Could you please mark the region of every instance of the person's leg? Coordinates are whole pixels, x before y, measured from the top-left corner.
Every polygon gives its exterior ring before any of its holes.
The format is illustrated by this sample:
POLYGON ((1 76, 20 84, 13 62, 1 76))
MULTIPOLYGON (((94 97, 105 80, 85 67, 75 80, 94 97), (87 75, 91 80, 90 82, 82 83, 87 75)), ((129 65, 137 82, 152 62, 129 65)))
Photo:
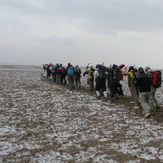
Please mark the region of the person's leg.
POLYGON ((150 98, 146 96, 148 96, 146 92, 142 92, 144 93, 140 93, 139 98, 140 96, 140 102, 143 109, 143 114, 150 113, 150 109, 151 110, 149 105, 147 101, 148 98, 150 98))

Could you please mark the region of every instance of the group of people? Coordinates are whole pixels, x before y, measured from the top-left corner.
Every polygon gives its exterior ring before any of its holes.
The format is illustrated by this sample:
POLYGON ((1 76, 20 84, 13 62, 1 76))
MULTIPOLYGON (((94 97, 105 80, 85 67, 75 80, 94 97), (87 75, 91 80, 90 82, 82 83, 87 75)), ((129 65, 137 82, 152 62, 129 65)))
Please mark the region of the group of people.
POLYGON ((151 113, 151 111, 158 111, 160 108, 159 103, 155 95, 156 93, 156 89, 160 87, 162 82, 161 71, 152 71, 150 67, 148 65, 144 70, 141 66, 137 69, 131 66, 129 69, 128 74, 128 84, 130 89, 131 95, 135 104, 134 108, 138 110, 141 106, 143 109, 144 117, 149 117, 151 113))
POLYGON ((81 80, 80 82, 81 74, 81 70, 77 64, 75 67, 69 63, 68 63, 67 67, 63 66, 62 64, 58 64, 58 62, 55 66, 55 64, 50 64, 52 63, 46 64, 47 63, 43 64, 44 76, 44 77, 48 78, 54 82, 58 84, 65 85, 66 85, 68 79, 68 85, 69 83, 70 90, 76 89, 80 89, 81 85, 81 80))
MULTIPOLYGON (((90 62, 83 73, 83 76, 87 76, 87 83, 89 86, 90 91, 95 91, 98 99, 102 97, 104 101, 108 101, 108 93, 107 89, 109 89, 111 100, 111 102, 115 102, 119 97, 124 97, 122 86, 123 88, 123 80, 124 74, 128 79, 128 86, 130 90, 133 101, 130 101, 135 104, 134 109, 139 109, 141 106, 143 110, 143 117, 149 117, 152 110, 158 110, 160 107, 158 101, 155 96, 156 89, 161 86, 162 79, 161 78, 161 71, 159 71, 159 76, 157 76, 157 86, 153 84, 154 77, 153 72, 148 65, 145 69, 141 67, 137 69, 133 66, 125 66, 124 64, 118 65, 114 64, 108 67, 103 64, 98 64, 94 67, 90 62)), ((43 64, 44 76, 48 78, 58 84, 66 84, 67 80, 69 85, 70 90, 77 89, 81 89, 81 78, 82 72, 78 65, 74 66, 72 64, 68 63, 67 67, 62 66, 62 64, 43 64)))
POLYGON ((104 64, 97 64, 95 68, 90 64, 89 63, 83 75, 84 77, 86 73, 87 75, 87 82, 90 86, 90 90, 95 90, 97 96, 99 99, 102 95, 104 97, 104 101, 107 101, 108 98, 107 87, 110 91, 111 101, 113 102, 117 100, 118 96, 123 96, 123 92, 122 88, 123 82, 123 71, 121 70, 125 65, 123 64, 119 66, 115 65, 108 67, 104 66, 104 64))

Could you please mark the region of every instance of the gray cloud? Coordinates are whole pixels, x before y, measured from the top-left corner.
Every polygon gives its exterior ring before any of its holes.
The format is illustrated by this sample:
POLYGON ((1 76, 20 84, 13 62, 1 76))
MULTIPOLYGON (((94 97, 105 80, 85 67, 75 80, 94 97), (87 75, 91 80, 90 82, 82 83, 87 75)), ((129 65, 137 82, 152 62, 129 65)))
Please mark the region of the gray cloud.
POLYGON ((16 0, 12 1, 6 0, 0 0, 0 24, 1 28, 0 33, 0 57, 3 62, 12 61, 28 62, 29 64, 33 62, 38 64, 46 59, 48 63, 49 61, 58 58, 59 62, 67 63, 67 61, 78 62, 77 64, 85 65, 87 62, 91 62, 95 64, 100 62, 107 61, 106 64, 113 63, 121 64, 121 62, 142 65, 150 64, 154 67, 162 66, 161 60, 158 64, 153 63, 155 57, 163 59, 162 54, 163 49, 161 44, 163 36, 163 24, 161 16, 163 13, 163 0, 89 0, 40 0, 16 0), (143 58, 147 58, 148 57, 145 64, 143 58))

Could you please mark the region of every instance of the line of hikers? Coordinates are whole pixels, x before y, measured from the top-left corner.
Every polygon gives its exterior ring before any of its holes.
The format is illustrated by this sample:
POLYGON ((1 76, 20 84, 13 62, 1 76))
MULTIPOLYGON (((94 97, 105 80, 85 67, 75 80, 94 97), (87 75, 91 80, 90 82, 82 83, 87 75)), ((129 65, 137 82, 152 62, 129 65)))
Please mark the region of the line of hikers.
POLYGON ((44 77, 49 78, 54 82, 58 84, 65 85, 67 82, 68 79, 68 83, 70 87, 70 90, 72 90, 76 88, 76 89, 80 89, 81 85, 81 80, 80 82, 81 74, 81 70, 77 64, 75 67, 69 63, 68 63, 67 67, 63 66, 62 64, 58 64, 58 62, 56 65, 49 63, 51 64, 43 64, 44 76, 44 77))
MULTIPOLYGON (((123 85, 123 77, 124 75, 128 77, 128 86, 130 90, 133 101, 130 101, 135 104, 134 109, 139 109, 141 106, 143 110, 143 117, 149 117, 152 110, 153 111, 159 110, 160 107, 158 101, 155 96, 156 90, 157 88, 161 87, 162 78, 161 77, 161 71, 152 71, 148 65, 144 70, 141 66, 138 70, 133 66, 125 66, 124 64, 118 65, 114 64, 109 67, 104 66, 104 64, 98 64, 94 67, 90 62, 84 71, 83 76, 87 76, 87 84, 89 84, 90 91, 95 91, 98 99, 99 98, 103 97, 103 100, 106 101, 108 100, 108 93, 107 88, 109 89, 111 100, 111 102, 115 102, 118 98, 124 96, 122 87, 123 85)), ((78 65, 74 66, 68 63, 67 67, 62 66, 62 64, 43 64, 44 76, 48 78, 58 84, 66 84, 68 80, 70 90, 77 89, 81 89, 81 78, 82 72, 78 65)))

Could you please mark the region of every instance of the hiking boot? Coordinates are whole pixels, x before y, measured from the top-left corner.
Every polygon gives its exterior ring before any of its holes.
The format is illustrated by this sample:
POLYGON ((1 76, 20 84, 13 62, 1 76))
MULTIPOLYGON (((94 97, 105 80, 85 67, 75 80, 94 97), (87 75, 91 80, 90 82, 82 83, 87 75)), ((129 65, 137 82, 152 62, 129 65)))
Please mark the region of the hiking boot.
POLYGON ((133 109, 141 109, 137 106, 134 106, 133 109))
POLYGON ((150 115, 150 113, 145 113, 143 117, 146 118, 148 118, 150 115))

